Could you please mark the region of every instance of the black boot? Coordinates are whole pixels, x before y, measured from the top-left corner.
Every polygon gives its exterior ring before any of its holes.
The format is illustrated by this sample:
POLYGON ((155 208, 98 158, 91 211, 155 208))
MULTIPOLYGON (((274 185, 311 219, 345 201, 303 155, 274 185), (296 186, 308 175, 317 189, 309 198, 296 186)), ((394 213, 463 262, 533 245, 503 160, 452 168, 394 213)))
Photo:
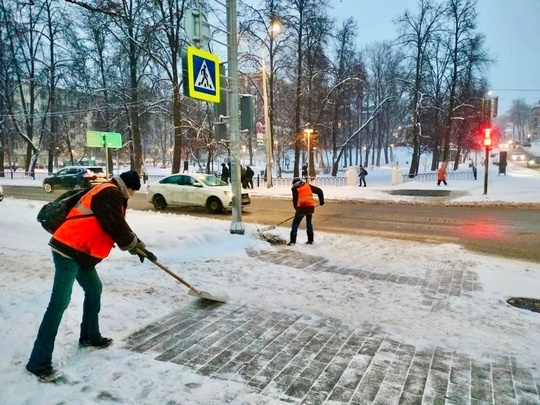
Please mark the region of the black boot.
POLYGON ((289 241, 288 246, 291 246, 295 245, 297 236, 297 233, 295 232, 291 232, 290 235, 290 243, 289 241))
POLYGON ((80 338, 79 341, 79 347, 82 348, 87 348, 89 347, 103 349, 108 347, 112 345, 113 341, 113 339, 104 337, 101 337, 97 339, 93 341, 92 341, 88 339, 84 339, 80 338))
POLYGON ((308 241, 305 243, 310 245, 313 244, 314 240, 314 233, 312 232, 307 232, 308 241))

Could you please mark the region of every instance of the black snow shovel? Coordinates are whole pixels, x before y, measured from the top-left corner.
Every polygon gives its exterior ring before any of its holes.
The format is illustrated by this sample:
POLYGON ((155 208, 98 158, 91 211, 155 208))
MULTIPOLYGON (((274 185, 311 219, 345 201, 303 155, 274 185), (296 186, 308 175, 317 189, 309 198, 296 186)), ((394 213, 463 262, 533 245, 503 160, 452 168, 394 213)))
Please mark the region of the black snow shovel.
POLYGON ((292 216, 274 225, 263 228, 258 229, 256 230, 260 233, 265 232, 272 230, 273 230, 284 223, 289 221, 295 217, 295 215, 292 216))
POLYGON ((194 296, 204 300, 208 300, 223 303, 227 302, 224 299, 216 297, 205 291, 198 290, 172 271, 162 264, 155 260, 151 260, 149 256, 146 251, 138 248, 138 254, 143 256, 153 263, 161 269, 189 288, 188 295, 194 296))
MULTIPOLYGON (((284 223, 289 221, 294 218, 296 214, 274 225, 263 228, 257 229, 258 232, 261 233, 273 230, 284 223)), ((317 207, 321 205, 317 204, 314 206, 317 207)))

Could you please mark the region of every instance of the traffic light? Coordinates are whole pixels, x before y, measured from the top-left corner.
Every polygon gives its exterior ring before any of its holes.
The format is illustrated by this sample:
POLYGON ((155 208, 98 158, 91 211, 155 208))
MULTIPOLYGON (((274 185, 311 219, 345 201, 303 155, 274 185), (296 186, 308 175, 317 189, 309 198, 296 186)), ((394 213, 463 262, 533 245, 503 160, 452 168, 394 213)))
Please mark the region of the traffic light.
POLYGON ((488 125, 491 121, 492 115, 492 99, 490 98, 484 98, 486 99, 482 99, 482 119, 484 123, 488 123, 488 125))
POLYGON ((254 96, 247 94, 240 94, 239 106, 240 110, 240 130, 247 130, 252 135, 254 131, 254 96))
POLYGON ((491 146, 492 144, 492 130, 491 128, 487 128, 483 130, 484 139, 483 137, 483 145, 487 147, 491 146))

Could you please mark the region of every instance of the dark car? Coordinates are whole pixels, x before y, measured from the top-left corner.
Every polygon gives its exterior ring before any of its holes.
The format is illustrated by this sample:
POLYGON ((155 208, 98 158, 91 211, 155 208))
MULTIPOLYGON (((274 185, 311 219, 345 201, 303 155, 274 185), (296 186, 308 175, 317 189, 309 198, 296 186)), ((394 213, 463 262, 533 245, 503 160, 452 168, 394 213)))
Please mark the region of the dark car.
POLYGON ((527 162, 527 167, 532 168, 539 168, 540 166, 540 157, 531 157, 527 162))
POLYGON ((43 181, 43 188, 48 194, 57 188, 67 189, 80 188, 88 188, 106 181, 106 174, 103 168, 99 166, 69 166, 58 171, 57 173, 47 177, 43 181))

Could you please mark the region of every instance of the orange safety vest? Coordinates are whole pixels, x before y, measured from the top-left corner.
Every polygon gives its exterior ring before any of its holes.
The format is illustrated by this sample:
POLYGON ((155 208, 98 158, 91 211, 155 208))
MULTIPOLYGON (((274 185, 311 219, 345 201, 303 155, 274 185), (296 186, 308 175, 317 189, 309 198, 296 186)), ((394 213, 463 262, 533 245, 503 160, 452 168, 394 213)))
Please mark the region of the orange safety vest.
POLYGON ((111 183, 104 183, 94 187, 86 194, 81 199, 70 211, 65 221, 56 231, 53 235, 53 238, 66 245, 74 249, 85 253, 91 256, 99 259, 103 259, 108 256, 114 245, 113 239, 103 230, 91 209, 91 203, 94 195, 108 187, 117 187, 111 183), (68 219, 76 216, 80 218, 68 219))
POLYGON ((315 207, 315 201, 313 197, 313 193, 310 186, 306 183, 305 184, 297 188, 298 194, 297 208, 298 207, 315 207))

